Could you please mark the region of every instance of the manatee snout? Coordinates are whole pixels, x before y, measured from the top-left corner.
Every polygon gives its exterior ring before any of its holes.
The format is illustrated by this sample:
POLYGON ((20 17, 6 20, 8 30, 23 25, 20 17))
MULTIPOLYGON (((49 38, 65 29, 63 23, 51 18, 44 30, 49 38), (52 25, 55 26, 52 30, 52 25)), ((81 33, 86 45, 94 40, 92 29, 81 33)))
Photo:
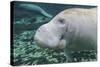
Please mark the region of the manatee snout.
POLYGON ((45 38, 44 34, 41 34, 47 30, 44 28, 44 25, 40 27, 36 32, 34 38, 35 43, 41 47, 49 47, 47 46, 46 45, 46 44, 44 40, 45 38))
POLYGON ((66 41, 67 40, 62 39, 62 41, 60 35, 59 37, 55 35, 58 35, 56 34, 53 32, 52 33, 52 28, 47 28, 49 27, 48 24, 49 23, 45 24, 39 27, 36 32, 34 38, 35 43, 39 46, 41 47, 55 49, 61 49, 65 47, 66 41))

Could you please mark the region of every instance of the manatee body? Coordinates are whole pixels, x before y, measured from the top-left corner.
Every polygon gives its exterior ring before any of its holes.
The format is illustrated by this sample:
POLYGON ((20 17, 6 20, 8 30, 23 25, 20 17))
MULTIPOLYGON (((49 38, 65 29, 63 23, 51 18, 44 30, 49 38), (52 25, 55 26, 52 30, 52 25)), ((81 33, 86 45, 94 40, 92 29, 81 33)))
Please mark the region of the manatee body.
POLYGON ((56 49, 64 49, 66 53, 68 59, 70 55, 71 50, 72 51, 76 51, 91 50, 95 50, 96 52, 97 46, 97 13, 96 15, 97 9, 95 8, 88 9, 82 8, 70 8, 72 9, 67 9, 61 12, 53 18, 50 22, 45 24, 41 26, 40 27, 36 32, 34 39, 37 44, 42 47, 44 47, 56 49))
POLYGON ((52 15, 48 13, 43 9, 39 6, 34 4, 28 4, 18 3, 14 3, 14 7, 13 5, 14 9, 13 7, 14 13, 13 11, 15 20, 18 20, 22 18, 30 18, 31 19, 35 17, 36 18, 38 16, 43 16, 47 18, 52 18, 52 15))
POLYGON ((13 13, 17 13, 16 12, 18 13, 14 15, 19 16, 25 16, 23 17, 27 16, 25 15, 26 13, 28 17, 28 15, 40 14, 46 17, 51 18, 53 17, 51 16, 53 15, 49 14, 39 6, 34 4, 18 4, 13 7, 15 7, 15 11, 17 11, 13 13))
POLYGON ((33 12, 34 11, 40 13, 45 16, 51 18, 52 18, 52 15, 49 14, 40 7, 38 5, 32 4, 20 4, 19 6, 22 8, 33 12))

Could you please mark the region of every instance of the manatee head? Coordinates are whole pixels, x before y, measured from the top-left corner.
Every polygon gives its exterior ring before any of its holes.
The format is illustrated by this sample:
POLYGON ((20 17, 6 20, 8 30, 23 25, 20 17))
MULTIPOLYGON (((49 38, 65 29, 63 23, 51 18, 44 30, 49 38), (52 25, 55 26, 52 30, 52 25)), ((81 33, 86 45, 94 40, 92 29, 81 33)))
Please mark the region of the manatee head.
POLYGON ((51 21, 39 27, 39 28, 36 32, 35 36, 34 37, 35 42, 40 46, 42 47, 53 48, 61 48, 59 49, 65 48, 65 47, 67 43, 67 40, 63 37, 65 37, 65 33, 67 30, 67 26, 68 24, 65 15, 66 17, 65 13, 64 16, 62 11, 61 13, 60 13, 54 17, 51 21))

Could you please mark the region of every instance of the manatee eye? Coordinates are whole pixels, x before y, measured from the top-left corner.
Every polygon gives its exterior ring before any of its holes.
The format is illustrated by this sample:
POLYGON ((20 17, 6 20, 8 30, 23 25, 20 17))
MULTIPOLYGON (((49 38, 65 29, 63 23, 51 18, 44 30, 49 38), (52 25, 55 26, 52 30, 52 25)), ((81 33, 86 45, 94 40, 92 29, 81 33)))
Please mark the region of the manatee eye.
POLYGON ((57 20, 62 24, 66 23, 65 22, 65 21, 66 20, 62 19, 57 20))

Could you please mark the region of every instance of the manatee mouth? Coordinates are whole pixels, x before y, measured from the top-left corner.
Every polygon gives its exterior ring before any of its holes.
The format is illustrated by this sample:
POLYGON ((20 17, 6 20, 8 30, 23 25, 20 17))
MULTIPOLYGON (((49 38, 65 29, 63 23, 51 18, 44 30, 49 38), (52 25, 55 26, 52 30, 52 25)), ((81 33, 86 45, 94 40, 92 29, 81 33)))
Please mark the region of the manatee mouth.
MULTIPOLYGON (((34 38, 35 43, 40 47, 45 48, 57 49, 61 49, 65 48, 66 44, 66 40, 64 39, 64 35, 63 35, 59 38, 58 38, 56 42, 56 39, 55 42, 53 42, 51 45, 50 42, 51 41, 51 42, 54 41, 53 39, 52 41, 51 39, 49 42, 43 40, 43 38, 39 38, 41 37, 37 36, 37 33, 36 36, 34 38), (54 44, 53 45, 53 43, 54 43, 54 44)), ((47 39, 46 38, 46 40, 47 40, 47 39)))
POLYGON ((46 44, 42 42, 44 41, 42 41, 36 37, 34 37, 34 40, 36 44, 40 47, 45 48, 49 47, 45 45, 46 44))

